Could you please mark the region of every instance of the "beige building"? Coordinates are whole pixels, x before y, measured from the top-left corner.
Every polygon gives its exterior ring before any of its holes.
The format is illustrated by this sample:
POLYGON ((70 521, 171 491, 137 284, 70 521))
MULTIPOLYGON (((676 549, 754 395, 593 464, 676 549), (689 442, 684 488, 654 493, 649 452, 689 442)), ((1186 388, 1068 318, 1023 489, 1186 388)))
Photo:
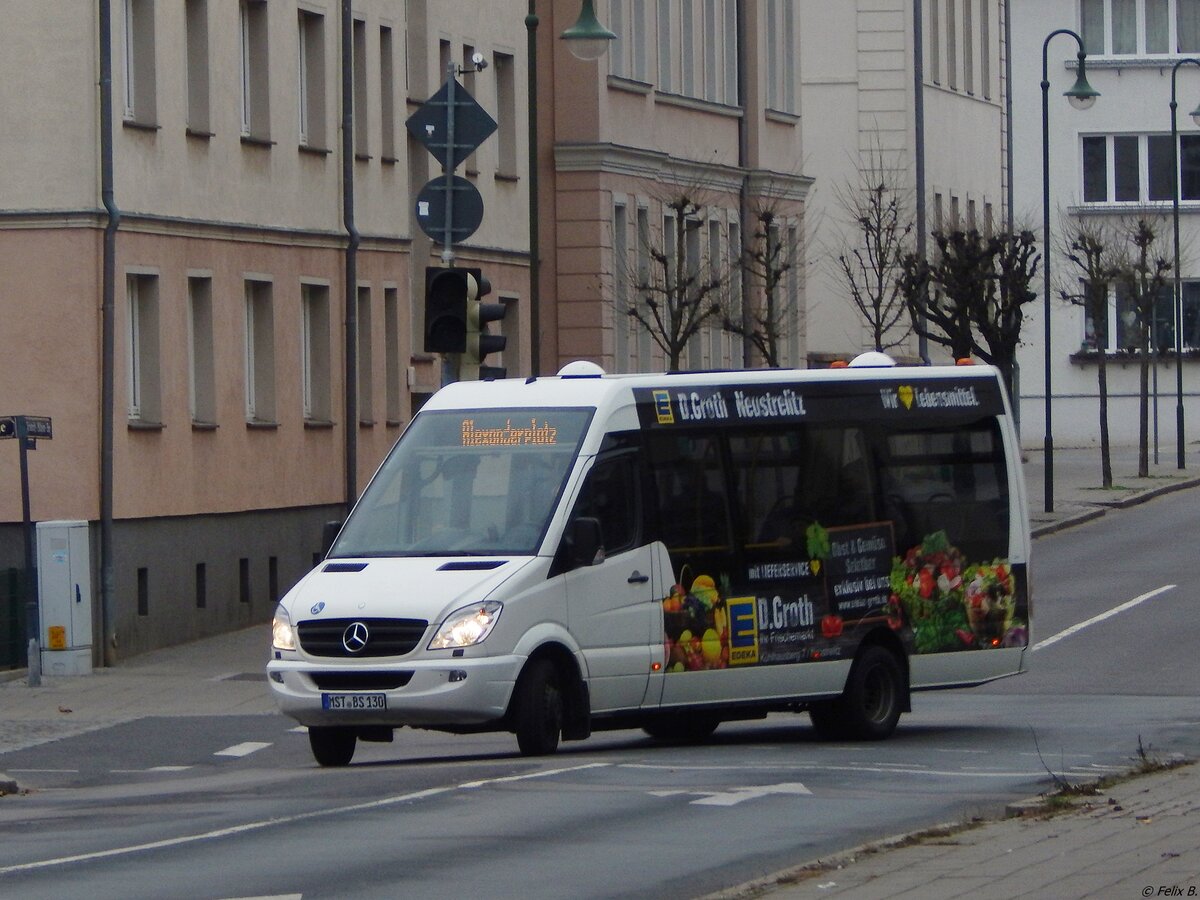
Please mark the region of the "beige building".
MULTIPOLYGON (((32 518, 92 521, 98 627, 110 658, 266 619, 276 598, 318 557, 323 522, 340 516, 423 399, 441 383, 441 360, 423 352, 424 269, 440 262, 441 248, 417 227, 413 197, 442 170, 403 124, 444 81, 449 64, 499 127, 458 170, 484 198, 482 227, 455 249, 457 264, 481 266, 506 307, 504 363, 512 374, 551 374, 567 361, 587 357, 611 371, 659 370, 671 357, 630 314, 683 278, 719 310, 678 350, 681 367, 712 368, 761 364, 764 356, 725 323, 762 329, 764 280, 737 266, 747 249, 771 252, 771 351, 780 365, 817 365, 864 349, 862 326, 825 263, 837 228, 832 185, 853 177, 872 146, 893 153, 915 189, 922 137, 927 216, 999 217, 1003 202, 1002 0, 877 0, 830 4, 806 0, 599 0, 595 10, 617 37, 600 60, 577 60, 559 36, 579 16, 580 0, 536 1, 483 0, 9 0, 0 46, 5 121, 24 123, 0 136, 4 180, 0 205, 0 414, 51 415, 55 434, 31 455, 32 518), (101 14, 111 7, 111 170, 105 154, 101 14), (536 223, 537 279, 529 280, 531 219, 536 223), (530 38, 536 47, 536 94, 528 93, 530 38), (916 59, 926 67, 917 103, 916 59), (538 136, 530 172, 530 124, 538 136)), ((0 446, 0 567, 20 565, 20 505, 15 447, 0 446)))

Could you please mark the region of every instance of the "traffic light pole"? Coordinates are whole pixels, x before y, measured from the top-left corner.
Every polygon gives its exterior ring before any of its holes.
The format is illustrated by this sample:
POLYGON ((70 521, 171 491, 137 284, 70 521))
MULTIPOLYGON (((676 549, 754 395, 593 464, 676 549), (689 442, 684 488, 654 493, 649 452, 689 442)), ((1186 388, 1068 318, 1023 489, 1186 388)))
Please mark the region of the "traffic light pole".
POLYGON ((443 228, 443 248, 441 257, 444 266, 452 266, 454 261, 453 240, 454 206, 454 173, 457 163, 455 156, 455 125, 456 83, 457 65, 452 61, 447 64, 447 93, 446 124, 447 156, 445 168, 445 222, 443 228))

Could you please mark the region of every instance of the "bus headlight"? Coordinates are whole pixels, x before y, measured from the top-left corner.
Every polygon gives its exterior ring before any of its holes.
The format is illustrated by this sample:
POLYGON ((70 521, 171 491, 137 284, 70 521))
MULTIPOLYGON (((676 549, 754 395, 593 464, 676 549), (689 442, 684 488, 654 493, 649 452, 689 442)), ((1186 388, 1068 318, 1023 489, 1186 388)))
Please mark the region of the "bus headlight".
POLYGON ((447 617, 427 648, 431 650, 461 648, 482 642, 490 633, 498 618, 502 609, 502 603, 495 601, 488 601, 457 610, 447 617))
POLYGON ((292 651, 297 649, 295 630, 290 620, 290 616, 281 604, 276 607, 272 621, 272 645, 273 649, 292 651))

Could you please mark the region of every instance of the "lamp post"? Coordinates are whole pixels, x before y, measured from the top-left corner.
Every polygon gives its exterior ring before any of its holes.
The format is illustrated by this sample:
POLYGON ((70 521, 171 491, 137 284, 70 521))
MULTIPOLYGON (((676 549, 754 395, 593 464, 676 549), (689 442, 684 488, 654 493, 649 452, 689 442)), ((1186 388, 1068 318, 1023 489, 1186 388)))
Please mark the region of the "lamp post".
POLYGON ((1087 83, 1085 71, 1086 54, 1081 36, 1069 28, 1052 31, 1046 38, 1042 50, 1042 79, 1040 84, 1042 97, 1043 226, 1044 325, 1045 436, 1044 443, 1045 464, 1044 469, 1045 481, 1044 494, 1045 512, 1053 512, 1053 462, 1051 338, 1051 267, 1049 165, 1049 103, 1048 48, 1051 39, 1058 35, 1069 35, 1077 43, 1077 78, 1072 87, 1064 93, 1073 107, 1079 110, 1085 110, 1091 107, 1100 94, 1087 83))
MULTIPOLYGON (((537 29, 540 21, 536 11, 538 0, 529 0, 526 19, 528 68, 527 77, 528 110, 529 250, 530 290, 529 297, 531 343, 530 348, 531 374, 536 376, 540 369, 540 268, 539 235, 540 224, 539 207, 537 90, 537 29)), ((582 60, 594 60, 604 55, 615 34, 601 26, 595 13, 593 0, 582 0, 580 14, 575 24, 561 33, 573 55, 582 60)))
MULTIPOLYGON (((1183 314, 1181 288, 1180 242, 1180 202, 1181 188, 1178 149, 1176 81, 1179 68, 1186 64, 1200 65, 1200 60, 1189 57, 1180 60, 1173 65, 1171 76, 1171 97, 1170 104, 1173 189, 1172 200, 1174 281, 1173 314, 1175 335, 1177 403, 1176 410, 1177 450, 1177 467, 1181 470, 1185 468, 1184 439, 1184 412, 1182 367, 1183 361, 1183 314)), ((1193 121, 1200 126, 1200 105, 1191 114, 1193 121)))

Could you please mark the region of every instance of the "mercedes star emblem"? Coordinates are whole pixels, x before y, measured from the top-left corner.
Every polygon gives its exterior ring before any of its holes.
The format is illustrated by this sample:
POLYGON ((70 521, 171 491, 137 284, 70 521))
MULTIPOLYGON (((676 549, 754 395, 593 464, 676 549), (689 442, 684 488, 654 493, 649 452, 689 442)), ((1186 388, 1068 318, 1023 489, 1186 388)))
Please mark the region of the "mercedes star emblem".
POLYGON ((348 653, 356 654, 364 650, 368 642, 369 634, 367 626, 362 621, 356 621, 349 625, 343 633, 342 642, 343 646, 348 653))

